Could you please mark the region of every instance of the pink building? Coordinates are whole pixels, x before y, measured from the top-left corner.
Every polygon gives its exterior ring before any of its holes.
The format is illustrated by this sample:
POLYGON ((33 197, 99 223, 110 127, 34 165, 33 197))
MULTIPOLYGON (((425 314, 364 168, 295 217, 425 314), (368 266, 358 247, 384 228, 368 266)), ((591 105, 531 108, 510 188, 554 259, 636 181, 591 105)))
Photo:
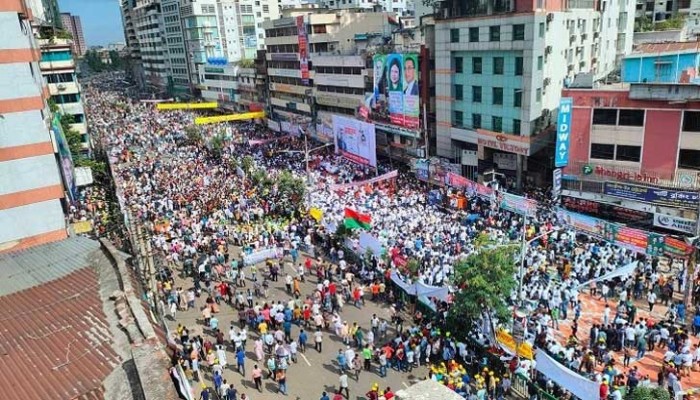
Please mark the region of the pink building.
POLYGON ((79 16, 74 16, 69 13, 61 13, 61 21, 64 29, 72 35, 73 41, 73 51, 76 56, 81 57, 87 52, 87 45, 85 41, 81 21, 79 16))

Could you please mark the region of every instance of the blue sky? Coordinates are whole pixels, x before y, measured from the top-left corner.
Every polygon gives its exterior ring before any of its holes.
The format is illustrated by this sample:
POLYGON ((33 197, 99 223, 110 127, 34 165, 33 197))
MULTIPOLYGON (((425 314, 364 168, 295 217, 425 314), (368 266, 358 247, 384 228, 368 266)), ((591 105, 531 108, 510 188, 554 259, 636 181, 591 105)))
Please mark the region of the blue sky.
POLYGON ((58 0, 61 12, 70 12, 71 14, 80 16, 84 34, 88 47, 96 45, 105 45, 115 42, 124 42, 123 31, 118 0, 58 0))

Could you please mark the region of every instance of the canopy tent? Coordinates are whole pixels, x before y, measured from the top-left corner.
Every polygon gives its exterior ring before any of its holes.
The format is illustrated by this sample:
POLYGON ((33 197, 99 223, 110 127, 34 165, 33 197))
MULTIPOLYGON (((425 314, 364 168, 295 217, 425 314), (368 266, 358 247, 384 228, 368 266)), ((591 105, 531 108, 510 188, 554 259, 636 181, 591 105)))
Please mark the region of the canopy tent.
POLYGON ((395 283, 410 295, 420 297, 435 297, 442 301, 448 301, 449 289, 445 286, 440 287, 436 286, 430 286, 420 282, 406 283, 395 270, 391 274, 391 280, 395 283))

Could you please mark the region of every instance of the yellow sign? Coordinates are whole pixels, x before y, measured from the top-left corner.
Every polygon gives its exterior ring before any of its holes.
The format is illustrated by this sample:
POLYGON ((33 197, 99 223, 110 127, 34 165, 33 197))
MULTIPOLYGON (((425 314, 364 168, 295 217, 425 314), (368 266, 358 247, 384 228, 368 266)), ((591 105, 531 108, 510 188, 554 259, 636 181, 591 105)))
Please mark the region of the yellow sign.
POLYGON ((266 114, 262 111, 257 112, 252 112, 236 114, 223 115, 219 116, 207 117, 199 117, 195 118, 195 124, 199 125, 217 123, 222 122, 243 120, 264 118, 266 114))
POLYGON ((311 208, 309 211, 309 215, 314 218, 319 223, 323 215, 323 211, 321 209, 315 208, 311 208))
POLYGON ((203 102, 201 103, 160 103, 156 104, 156 109, 161 110, 180 110, 203 109, 214 109, 218 108, 218 102, 203 102))
POLYGON ((80 221, 72 224, 74 232, 77 234, 80 234, 89 232, 93 229, 91 221, 80 221))
MULTIPOLYGON (((503 347, 510 351, 511 353, 515 353, 516 343, 512 336, 505 330, 502 329, 497 332, 496 337, 497 342, 503 347)), ((534 353, 532 347, 529 343, 524 342, 519 345, 518 351, 518 355, 527 359, 532 360, 534 359, 534 353)))

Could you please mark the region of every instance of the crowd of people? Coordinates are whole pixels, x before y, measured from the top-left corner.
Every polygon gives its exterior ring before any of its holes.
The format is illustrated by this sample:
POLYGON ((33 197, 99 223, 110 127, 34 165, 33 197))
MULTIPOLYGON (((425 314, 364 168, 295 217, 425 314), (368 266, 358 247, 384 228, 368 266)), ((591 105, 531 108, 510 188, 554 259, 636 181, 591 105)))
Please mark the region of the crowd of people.
MULTIPOLYGON (((383 163, 377 170, 348 162, 328 148, 314 152, 310 165, 309 199, 289 199, 279 193, 276 185, 266 190, 252 178, 260 171, 273 178, 285 172, 306 181, 303 141, 297 137, 276 135, 253 123, 193 127, 190 112, 157 112, 152 104, 131 100, 112 88, 90 86, 85 98, 99 141, 109 153, 121 202, 132 218, 143 226, 155 251, 164 259, 158 292, 149 295, 172 318, 204 299, 205 330, 196 336, 190 327, 178 328, 179 362, 199 380, 201 368, 205 365, 222 397, 238 391, 216 372, 227 365, 226 350, 236 354, 236 368, 245 375, 246 339, 253 334, 256 359, 251 376, 257 389, 265 376, 276 380, 280 393, 288 393, 286 371, 309 344, 323 352, 324 335, 334 334, 348 347, 338 349, 336 360, 341 371, 339 389, 343 392, 343 374, 375 369, 380 377, 392 368, 403 372, 421 364, 437 362, 429 375, 466 396, 502 396, 510 385, 510 378, 473 377, 452 363, 469 355, 465 344, 449 337, 443 326, 446 303, 435 300, 438 319, 418 317, 405 326, 400 312, 404 309, 388 275, 396 260, 374 256, 354 263, 345 252, 359 248, 357 233, 351 234, 349 250, 323 227, 341 226, 345 207, 371 215, 370 233, 387 251, 418 261, 418 270, 401 277, 433 286, 451 286, 455 262, 475 251, 475 239, 483 234, 498 245, 519 241, 524 231, 528 241, 522 290, 511 293, 510 304, 524 300, 529 316, 529 341, 563 360, 568 366, 598 381, 619 382, 619 373, 606 374, 621 353, 634 352, 636 362, 663 343, 666 362, 655 381, 676 391, 678 381, 689 373, 689 367, 700 362, 689 334, 673 323, 685 319, 685 307, 674 302, 673 293, 682 289, 685 278, 684 264, 668 263, 582 236, 559 222, 551 209, 543 208, 535 217, 526 217, 493 207, 489 199, 471 198, 468 207, 469 219, 426 201, 427 186, 403 172, 381 183, 331 190, 331 186, 365 180, 390 170, 383 163), (345 305, 361 306, 369 299, 393 308, 391 322, 395 335, 389 337, 381 319, 349 324, 340 317, 345 305), (582 292, 607 302, 604 313, 587 335, 577 327, 582 315, 582 292), (247 253, 276 248, 286 257, 269 260, 266 264, 245 265, 244 258, 231 253, 233 245, 247 253), (664 322, 636 314, 636 300, 670 304, 664 322), (287 303, 266 301, 269 284, 283 279, 290 299, 287 303), (221 303, 238 310, 238 326, 225 327, 216 315, 221 303), (598 278, 632 262, 639 263, 634 276, 601 282, 598 278), (311 292, 302 293, 299 283, 315 276, 318 283, 311 292), (178 270, 193 283, 187 291, 176 284, 178 270), (321 223, 307 215, 309 207, 322 210, 321 223), (227 138, 216 152, 212 148, 212 138, 220 135, 227 138), (561 340, 560 321, 570 326, 570 337, 561 340), (293 325, 304 328, 294 338, 291 333, 293 325), (318 257, 300 257, 303 250, 318 257)), ((533 362, 513 367, 537 380, 533 362)), ((74 209, 75 218, 90 219, 92 210, 74 209)))

